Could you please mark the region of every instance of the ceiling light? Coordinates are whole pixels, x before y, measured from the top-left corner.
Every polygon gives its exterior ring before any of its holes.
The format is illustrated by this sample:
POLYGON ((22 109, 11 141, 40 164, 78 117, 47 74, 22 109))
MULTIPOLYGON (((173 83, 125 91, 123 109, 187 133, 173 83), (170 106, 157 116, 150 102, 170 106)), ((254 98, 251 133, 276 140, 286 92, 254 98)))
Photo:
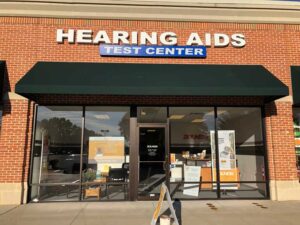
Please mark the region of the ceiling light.
POLYGON ((170 119, 174 120, 178 120, 183 118, 186 116, 184 115, 172 115, 171 114, 170 119))
MULTIPOLYGON (((223 114, 229 112, 226 110, 219 110, 218 108, 217 113, 218 115, 223 114)), ((207 115, 212 116, 214 116, 214 111, 211 111, 205 114, 207 117, 207 115)))
POLYGON ((193 122, 191 123, 200 123, 206 120, 204 119, 195 119, 191 121, 193 122))
POLYGON ((229 112, 226 110, 217 110, 218 115, 219 114, 223 114, 229 112))
POLYGON ((214 116, 214 111, 210 111, 207 113, 205 113, 206 117, 208 114, 210 116, 214 116))

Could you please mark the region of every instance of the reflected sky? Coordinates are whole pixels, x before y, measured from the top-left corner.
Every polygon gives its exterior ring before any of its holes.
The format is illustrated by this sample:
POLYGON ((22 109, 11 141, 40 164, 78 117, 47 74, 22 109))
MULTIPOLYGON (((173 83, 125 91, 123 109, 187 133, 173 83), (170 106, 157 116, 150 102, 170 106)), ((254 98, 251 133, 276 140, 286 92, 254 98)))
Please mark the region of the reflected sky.
POLYGON ((37 121, 41 122, 41 121, 45 119, 48 120, 52 118, 64 118, 70 121, 79 127, 81 127, 82 111, 82 107, 63 107, 65 106, 59 107, 52 108, 56 111, 50 109, 53 109, 49 107, 42 106, 39 106, 38 108, 37 121))
POLYGON ((89 130, 92 130, 98 134, 102 134, 105 136, 123 136, 121 133, 120 124, 119 126, 120 123, 123 119, 127 121, 129 120, 129 112, 114 112, 94 111, 86 111, 85 128, 89 130))
MULTIPOLYGON (((130 111, 128 107, 86 107, 85 128, 91 130, 100 135, 107 136, 122 136, 120 127, 120 123, 122 120, 126 120, 128 125, 130 111), (110 109, 112 111, 106 111, 110 109)), ((44 119, 48 120, 52 118, 64 118, 68 120, 76 126, 81 127, 83 110, 83 107, 63 106, 39 106, 38 108, 37 121, 41 122, 44 119)))

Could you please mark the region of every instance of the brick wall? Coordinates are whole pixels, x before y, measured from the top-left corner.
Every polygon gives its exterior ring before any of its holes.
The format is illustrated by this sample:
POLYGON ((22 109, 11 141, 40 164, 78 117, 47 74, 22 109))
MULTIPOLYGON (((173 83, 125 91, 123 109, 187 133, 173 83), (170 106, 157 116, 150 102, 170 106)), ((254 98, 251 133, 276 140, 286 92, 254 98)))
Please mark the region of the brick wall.
MULTIPOLYGON (((299 44, 300 30, 300 25, 256 24, 221 23, 175 22, 143 21, 101 20, 28 18, 0 17, 0 59, 6 61, 7 69, 5 90, 13 92, 17 81, 38 61, 104 62, 198 64, 257 64, 265 66, 291 89, 290 66, 300 64, 300 48, 299 44), (163 32, 168 31, 175 31, 179 37, 179 44, 183 45, 190 32, 198 32, 202 34, 206 32, 217 33, 243 33, 246 37, 247 45, 243 48, 234 48, 230 46, 223 48, 208 48, 206 59, 119 58, 113 57, 100 58, 98 51, 98 46, 83 44, 56 44, 56 32, 58 28, 71 29, 79 29, 106 30, 109 34, 114 30, 123 30, 130 31, 134 30, 163 32)), ((19 182, 27 180, 31 134, 32 106, 25 100, 11 100, 5 102, 0 143, 0 182, 19 182)), ((271 179, 284 180, 296 180, 296 175, 292 121, 292 108, 290 103, 282 102, 274 104, 270 104, 266 106, 267 117, 266 122, 267 140, 270 175, 271 179)), ((35 100, 45 104, 128 104, 132 103, 139 104, 161 104, 234 105, 258 105, 262 103, 261 99, 239 98, 230 97, 226 98, 192 97, 127 97, 121 98, 117 96, 57 96, 36 96, 35 100)))
POLYGON ((267 155, 269 163, 269 167, 270 179, 275 180, 297 180, 296 168, 296 164, 294 135, 292 115, 292 108, 291 103, 287 102, 280 102, 276 104, 273 103, 266 105, 266 116, 265 121, 266 125, 267 155))
POLYGON ((26 100, 14 100, 10 101, 5 101, 3 108, 3 114, 1 131, 0 144, 0 182, 5 183, 19 183, 27 181, 28 176, 31 140, 32 128, 33 108, 33 104, 26 100))

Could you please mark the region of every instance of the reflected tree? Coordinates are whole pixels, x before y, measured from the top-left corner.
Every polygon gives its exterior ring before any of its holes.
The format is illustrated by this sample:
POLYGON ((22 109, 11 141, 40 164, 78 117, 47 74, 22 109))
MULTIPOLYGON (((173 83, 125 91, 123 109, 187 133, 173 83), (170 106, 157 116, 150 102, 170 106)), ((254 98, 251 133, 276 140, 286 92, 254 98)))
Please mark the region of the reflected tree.
POLYGON ((129 140, 129 120, 130 116, 128 111, 127 114, 126 112, 120 121, 118 125, 119 125, 119 130, 122 136, 124 136, 126 140, 129 140))
MULTIPOLYGON (((76 144, 80 143, 81 139, 81 136, 82 128, 73 123, 69 120, 65 118, 59 118, 55 117, 50 119, 45 119, 41 121, 40 125, 47 133, 52 143, 57 143, 55 144, 62 143, 67 143, 71 144, 72 143, 76 144)), ((86 129, 85 131, 87 135, 91 136, 95 135, 95 131, 88 130, 86 129)))

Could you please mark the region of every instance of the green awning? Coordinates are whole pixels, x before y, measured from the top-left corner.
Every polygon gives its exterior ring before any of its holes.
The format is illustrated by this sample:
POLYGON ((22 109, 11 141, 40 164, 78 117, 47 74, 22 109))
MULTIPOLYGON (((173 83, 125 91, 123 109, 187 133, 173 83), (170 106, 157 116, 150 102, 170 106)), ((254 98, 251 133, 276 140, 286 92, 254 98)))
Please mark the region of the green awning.
POLYGON ((4 103, 3 102, 3 93, 4 79, 5 65, 5 61, 0 61, 0 104, 4 103))
POLYGON ((16 92, 22 95, 45 94, 63 94, 98 95, 154 95, 177 96, 181 95, 190 96, 259 96, 264 98, 269 101, 288 95, 288 88, 272 74, 262 66, 258 65, 217 65, 175 64, 137 64, 115 63, 77 63, 55 62, 38 62, 16 85, 16 92))
POLYGON ((293 98, 293 102, 294 106, 300 106, 300 66, 292 66, 291 69, 292 82, 293 98))

